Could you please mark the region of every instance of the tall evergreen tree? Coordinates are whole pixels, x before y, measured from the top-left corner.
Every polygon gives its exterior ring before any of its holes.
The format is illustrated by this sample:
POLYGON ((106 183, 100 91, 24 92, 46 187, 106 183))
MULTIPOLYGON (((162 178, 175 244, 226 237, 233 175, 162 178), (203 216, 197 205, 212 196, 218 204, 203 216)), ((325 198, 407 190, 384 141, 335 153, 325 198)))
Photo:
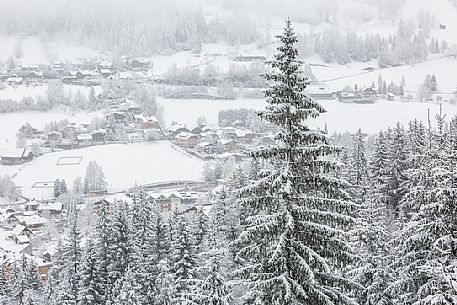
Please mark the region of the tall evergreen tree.
POLYGON ((78 300, 78 305, 92 305, 99 304, 100 296, 97 290, 97 263, 98 263, 97 259, 95 246, 94 242, 90 236, 87 241, 86 241, 82 265, 81 263, 80 279, 79 283, 78 300))
POLYGON ((107 205, 102 201, 101 205, 98 212, 99 214, 95 230, 95 242, 94 240, 96 255, 96 259, 97 263, 96 268, 95 294, 98 298, 95 303, 97 304, 105 305, 111 293, 112 286, 109 279, 109 271, 108 269, 113 257, 111 250, 111 231, 109 211, 107 205))
POLYGON ((180 216, 175 224, 174 223, 171 245, 170 270, 173 275, 175 283, 175 294, 172 301, 182 305, 186 304, 192 304, 194 292, 196 275, 195 273, 196 263, 196 256, 193 238, 192 234, 189 232, 188 223, 184 217, 180 216))
POLYGON ((61 258, 60 256, 62 271, 62 277, 59 283, 59 293, 58 300, 60 304, 77 304, 79 291, 80 270, 81 258, 82 254, 80 242, 81 242, 80 230, 78 226, 78 212, 76 206, 76 202, 72 200, 68 218, 68 226, 66 236, 62 245, 63 246, 61 258))
POLYGON ((288 20, 283 34, 278 37, 281 42, 273 61, 268 62, 273 71, 265 76, 269 84, 266 93, 268 107, 259 115, 265 120, 277 126, 279 131, 275 138, 280 143, 276 146, 259 148, 251 153, 254 158, 263 159, 271 165, 271 169, 263 172, 262 177, 253 184, 245 188, 242 192, 250 195, 243 200, 255 213, 247 219, 247 226, 236 241, 243 247, 237 254, 243 265, 236 273, 248 282, 249 292, 244 299, 250 304, 354 304, 352 300, 346 296, 343 288, 351 284, 338 270, 352 259, 351 248, 345 240, 345 229, 350 228, 354 219, 348 215, 357 207, 347 200, 346 182, 332 177, 332 171, 336 168, 338 163, 330 160, 329 156, 339 150, 330 144, 330 140, 324 133, 312 130, 304 124, 307 119, 314 118, 326 111, 303 93, 309 81, 301 74, 302 63, 297 60, 298 53, 294 45, 298 41, 288 20))

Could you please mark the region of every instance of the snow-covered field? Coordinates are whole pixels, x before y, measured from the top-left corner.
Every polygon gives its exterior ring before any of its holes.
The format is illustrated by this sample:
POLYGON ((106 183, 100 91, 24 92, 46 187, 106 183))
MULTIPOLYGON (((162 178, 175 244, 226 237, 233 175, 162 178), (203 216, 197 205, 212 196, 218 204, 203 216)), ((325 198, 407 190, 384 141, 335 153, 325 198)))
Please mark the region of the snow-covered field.
MULTIPOLYGON (((340 90, 348 85, 352 87, 357 83, 359 88, 365 85, 369 85, 373 82, 377 85, 378 76, 381 75, 388 85, 392 81, 398 85, 401 81, 403 75, 405 77, 406 85, 405 90, 417 91, 424 80, 427 74, 435 74, 437 81, 439 91, 444 92, 451 93, 455 91, 457 86, 457 81, 455 77, 455 72, 457 69, 457 59, 451 57, 438 59, 412 65, 398 66, 367 73, 361 69, 371 66, 371 67, 377 67, 376 62, 364 63, 350 63, 346 65, 332 64, 325 66, 313 66, 312 70, 314 74, 319 80, 327 83, 333 90, 340 90)), ((311 63, 320 63, 317 59, 313 58, 311 63)))
POLYGON ((3 48, 0 48, 0 61, 5 62, 10 56, 14 55, 15 46, 18 45, 20 39, 22 42, 21 51, 22 49, 22 56, 18 60, 24 64, 44 64, 49 63, 54 60, 59 60, 65 62, 72 62, 102 55, 98 51, 89 47, 72 43, 61 37, 55 41, 53 40, 45 43, 39 36, 31 36, 23 37, 9 35, 11 36, 0 36, 0 44, 3 48))
MULTIPOLYGON (((39 96, 46 98, 47 84, 42 84, 44 85, 34 87, 32 86, 26 87, 28 86, 23 85, 15 87, 11 86, 6 86, 2 91, 0 88, 0 100, 5 99, 3 100, 9 99, 19 101, 24 97, 28 97, 29 96, 35 98, 39 96)), ((73 93, 71 94, 75 95, 79 92, 83 95, 87 97, 90 91, 90 87, 83 86, 69 85, 64 84, 64 90, 66 94, 73 93)), ((94 86, 95 93, 98 94, 102 90, 100 86, 94 86)))
POLYGON ((265 108, 266 103, 264 99, 248 99, 226 100, 215 100, 193 99, 172 99, 158 98, 157 101, 159 105, 163 107, 165 124, 171 127, 173 120, 181 124, 185 124, 190 127, 196 125, 197 118, 201 117, 205 117, 209 125, 217 125, 218 121, 218 113, 222 110, 244 108, 258 110, 265 108))
POLYGON ((37 198, 47 198, 53 194, 53 188, 32 188, 33 184, 37 182, 51 182, 58 178, 66 180, 70 188, 75 178, 80 177, 84 178, 86 168, 89 162, 94 160, 102 166, 109 186, 109 191, 121 191, 138 184, 145 184, 164 181, 183 180, 193 180, 200 181, 202 177, 202 171, 203 161, 187 154, 177 147, 167 141, 151 143, 121 144, 115 144, 96 146, 81 149, 58 152, 46 154, 23 166, 13 178, 16 184, 21 187, 24 195, 37 198), (82 157, 81 163, 72 165, 57 165, 58 160, 62 157, 77 157, 82 157))
MULTIPOLYGON (((379 101, 374 104, 346 104, 335 101, 318 101, 328 112, 321 115, 314 126, 323 128, 326 122, 330 133, 347 131, 354 132, 360 128, 365 132, 373 134, 392 126, 398 122, 405 124, 416 118, 427 123, 428 111, 430 108, 430 118, 434 124, 435 114, 439 113, 439 105, 432 103, 424 103, 414 102, 406 103, 399 101, 379 101)), ((443 104, 442 109, 443 113, 446 114, 446 119, 450 120, 453 116, 457 115, 457 105, 443 104)))
MULTIPOLYGON (((0 114, 0 149, 15 147, 16 143, 16 135, 20 127, 26 123, 32 124, 31 126, 40 130, 44 128, 45 124, 49 123, 52 121, 58 121, 66 119, 70 122, 79 123, 90 123, 94 117, 103 117, 102 112, 88 112, 90 113, 82 112, 73 113, 53 111, 51 112, 28 112, 14 113, 0 114)), ((0 176, 2 169, 0 166, 0 176)))
MULTIPOLYGON (((381 130, 400 122, 405 124, 416 118, 426 122, 429 108, 432 120, 439 111, 439 105, 434 103, 423 103, 413 102, 407 103, 399 101, 379 101, 374 104, 345 104, 335 100, 329 101, 318 101, 328 111, 310 125, 323 128, 326 122, 329 132, 340 132, 349 131, 353 132, 360 128, 365 132, 374 134, 381 130)), ((197 100, 187 100, 159 99, 158 101, 164 109, 164 117, 165 121, 168 126, 174 121, 192 127, 196 125, 196 121, 198 117, 203 116, 207 119, 208 124, 212 125, 216 125, 219 111, 229 109, 247 108, 249 109, 260 110, 264 108, 266 104, 265 100, 261 99, 244 99, 229 101, 197 100)), ((449 118, 457 114, 457 105, 443 104, 443 112, 449 118)))

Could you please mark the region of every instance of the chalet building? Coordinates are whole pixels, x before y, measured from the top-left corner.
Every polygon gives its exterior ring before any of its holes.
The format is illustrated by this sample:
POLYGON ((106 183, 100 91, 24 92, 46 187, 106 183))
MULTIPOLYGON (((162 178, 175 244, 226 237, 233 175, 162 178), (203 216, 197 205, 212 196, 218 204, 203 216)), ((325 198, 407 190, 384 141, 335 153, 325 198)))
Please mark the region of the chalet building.
POLYGON ((363 97, 373 97, 377 95, 378 93, 377 89, 370 86, 365 86, 355 92, 359 95, 363 97))
POLYGON ((18 85, 22 85, 23 83, 24 82, 22 77, 10 77, 6 79, 5 84, 9 85, 10 86, 18 85))
POLYGON ((138 71, 148 70, 149 69, 151 65, 151 61, 147 59, 139 58, 133 58, 126 61, 126 64, 131 70, 138 71))
POLYGON ((205 132, 201 134, 201 136, 203 141, 212 144, 216 144, 219 139, 219 137, 216 133, 212 132, 205 132))
POLYGON ((195 134, 184 132, 182 132, 175 136, 175 143, 184 148, 194 148, 200 141, 200 136, 195 134))
POLYGON ((69 124, 65 126, 62 132, 62 137, 66 138, 73 137, 77 134, 77 132, 75 124, 69 124))
POLYGON ((107 78, 111 76, 113 72, 111 70, 107 69, 101 69, 100 72, 101 76, 105 78, 107 78))
POLYGON ((151 195, 155 200, 159 206, 161 210, 161 212, 169 212, 180 207, 181 199, 176 193, 166 194, 160 193, 162 194, 153 194, 151 195))
POLYGON ((49 272, 50 268, 54 265, 50 262, 44 262, 37 265, 37 270, 40 275, 43 282, 47 282, 48 280, 49 272))
POLYGON ((21 71, 24 72, 36 72, 40 71, 40 66, 36 64, 26 64, 28 65, 23 64, 21 67, 21 71))
POLYGON ((47 134, 48 142, 51 144, 58 144, 60 143, 62 138, 62 134, 60 132, 54 131, 52 131, 47 134))
POLYGON ((98 76, 98 74, 96 71, 88 70, 79 70, 75 73, 76 79, 80 80, 89 79, 90 79, 94 78, 98 76))
POLYGON ((101 129, 97 130, 96 130, 91 133, 92 139, 92 143, 95 145, 101 144, 105 144, 106 142, 106 131, 101 129))
POLYGON ((0 164, 3 165, 17 165, 25 163, 30 161, 33 159, 33 155, 30 149, 26 148, 15 148, 13 149, 8 149, 1 151, 0 152, 0 164))
POLYGON ((118 69, 117 68, 113 63, 106 61, 101 61, 97 66, 97 71, 102 74, 103 74, 102 70, 106 70, 110 71, 110 74, 118 69))
POLYGON ((231 139, 222 139, 218 141, 219 152, 220 151, 221 153, 226 152, 233 152, 239 149, 238 141, 231 139))
POLYGON ((92 135, 88 134, 79 134, 76 138, 78 145, 78 146, 83 147, 89 146, 93 145, 93 140, 92 135))
POLYGON ((25 244, 30 242, 30 238, 31 238, 33 234, 32 231, 23 225, 19 224, 17 224, 11 232, 10 238, 17 244, 25 244))
POLYGON ((62 213, 63 209, 63 203, 59 202, 48 202, 50 203, 41 204, 38 208, 38 213, 41 215, 48 215, 52 216, 55 215, 59 215, 62 213))
POLYGON ((347 103, 353 103, 353 102, 356 97, 357 96, 353 93, 352 92, 338 91, 337 93, 337 97, 340 102, 347 103))
POLYGON ((236 56, 233 60, 237 62, 248 62, 259 61, 263 62, 267 60, 268 59, 264 56, 258 55, 239 55, 241 56, 236 56))
POLYGON ((35 200, 32 200, 30 201, 25 204, 24 211, 30 212, 31 211, 37 211, 38 207, 39 207, 39 203, 35 200))
POLYGON ((43 80, 43 72, 41 71, 31 71, 24 75, 23 77, 26 83, 34 82, 37 83, 41 83, 43 80))
POLYGON ((322 100, 330 100, 335 98, 336 97, 336 93, 331 91, 330 88, 324 85, 309 85, 305 90, 306 94, 313 99, 322 100))
POLYGON ((229 162, 227 161, 238 163, 243 161, 245 157, 245 156, 239 153, 233 153, 225 152, 227 153, 223 153, 217 156, 217 158, 223 162, 229 162))
POLYGON ((190 130, 186 128, 186 126, 185 125, 177 124, 173 124, 168 130, 171 135, 175 136, 179 134, 180 133, 190 133, 190 130))
POLYGON ((208 155, 215 154, 217 151, 217 146, 215 143, 201 142, 197 144, 195 148, 197 152, 198 152, 201 154, 210 154, 208 155))
POLYGON ((202 128, 201 128, 198 126, 194 127, 191 131, 191 133, 196 134, 201 134, 203 132, 202 128))
POLYGON ((139 115, 134 114, 133 116, 136 124, 138 128, 145 129, 155 129, 160 130, 161 128, 159 123, 156 117, 154 116, 148 116, 148 117, 143 114, 137 114, 139 115))
POLYGON ((45 218, 41 217, 38 215, 33 215, 29 216, 18 216, 19 224, 21 224, 25 226, 29 229, 32 230, 40 228, 46 224, 47 222, 47 220, 45 218))
POLYGON ((136 115, 138 115, 142 113, 142 110, 140 106, 134 102, 129 100, 128 100, 125 107, 125 110, 129 113, 136 115))
POLYGON ((237 130, 236 132, 237 136, 237 140, 241 142, 246 144, 250 144, 253 143, 258 136, 258 134, 253 132, 249 130, 237 130))
POLYGON ((111 121, 118 124, 121 123, 123 123, 127 117, 127 116, 125 113, 116 111, 106 114, 105 117, 106 121, 111 121))

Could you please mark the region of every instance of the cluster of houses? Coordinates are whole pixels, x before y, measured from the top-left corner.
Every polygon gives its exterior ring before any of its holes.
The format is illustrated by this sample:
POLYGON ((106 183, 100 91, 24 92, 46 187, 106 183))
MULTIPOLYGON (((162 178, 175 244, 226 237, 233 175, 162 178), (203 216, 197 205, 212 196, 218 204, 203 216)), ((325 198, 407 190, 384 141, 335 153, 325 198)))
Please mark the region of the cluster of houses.
POLYGON ((0 210, 0 225, 2 229, 7 230, 5 238, 12 240, 17 244, 21 244, 21 245, 30 243, 31 237, 42 229, 50 219, 57 217, 62 214, 64 206, 62 202, 40 202, 32 200, 25 203, 21 209, 10 206, 0 210))
POLYGON ((211 159, 216 155, 226 153, 242 153, 248 146, 267 145, 271 145, 275 144, 274 136, 263 133, 257 133, 247 129, 232 127, 225 127, 214 130, 207 126, 199 126, 189 129, 185 125, 177 124, 173 124, 168 130, 169 135, 176 144, 188 150, 191 150, 197 153, 205 159, 211 159))
POLYGON ((64 63, 60 61, 54 61, 49 64, 19 64, 16 68, 0 71, 0 83, 8 86, 31 85, 29 84, 41 85, 45 80, 54 79, 61 79, 64 83, 78 85, 91 86, 100 85, 102 79, 110 79, 131 80, 144 79, 142 72, 150 70, 152 63, 149 59, 124 57, 121 62, 121 67, 109 61, 105 60, 98 60, 74 63, 64 63))
POLYGON ((90 124, 80 124, 70 123, 59 130, 53 130, 47 133, 46 138, 46 144, 52 148, 67 149, 72 149, 85 147, 95 145, 100 145, 108 143, 127 142, 136 142, 162 139, 163 135, 159 122, 155 116, 149 116, 143 113, 142 109, 133 101, 126 99, 113 99, 110 103, 110 107, 104 117, 105 121, 101 128, 90 130, 90 124))

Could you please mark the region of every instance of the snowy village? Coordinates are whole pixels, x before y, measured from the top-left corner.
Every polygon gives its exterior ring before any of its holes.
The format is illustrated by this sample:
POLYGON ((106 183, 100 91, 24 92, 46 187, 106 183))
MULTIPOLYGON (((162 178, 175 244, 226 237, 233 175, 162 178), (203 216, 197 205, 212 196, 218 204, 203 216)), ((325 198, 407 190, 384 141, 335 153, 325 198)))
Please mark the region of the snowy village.
POLYGON ((0 0, 0 305, 371 305, 457 305, 457 48, 457 0, 391 0, 129 0, 0 0))

